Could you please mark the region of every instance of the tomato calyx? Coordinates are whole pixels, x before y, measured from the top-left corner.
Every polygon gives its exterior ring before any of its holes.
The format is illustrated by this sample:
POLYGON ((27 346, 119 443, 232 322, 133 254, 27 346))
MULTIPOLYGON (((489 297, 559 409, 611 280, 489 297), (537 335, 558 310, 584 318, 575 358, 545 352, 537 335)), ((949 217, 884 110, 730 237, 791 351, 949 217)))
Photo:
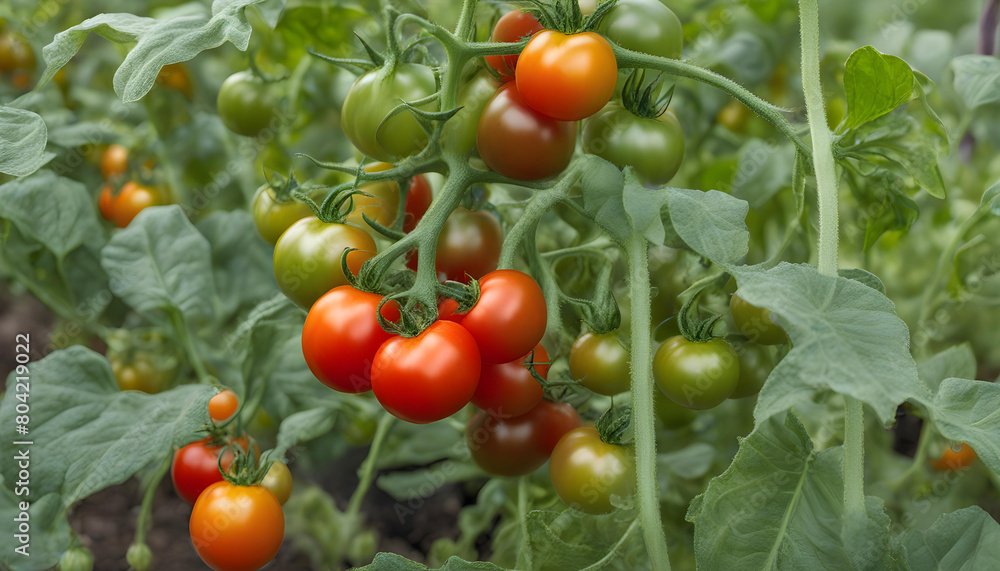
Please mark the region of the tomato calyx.
POLYGON ((248 442, 245 450, 237 441, 229 441, 218 457, 218 466, 223 479, 236 486, 248 486, 259 484, 264 478, 272 463, 269 450, 258 458, 256 440, 251 436, 247 435, 248 442), (227 451, 231 451, 233 455, 232 461, 226 470, 223 463, 227 451))
POLYGON ((567 34, 573 34, 597 30, 602 20, 611 10, 617 4, 617 0, 608 0, 599 3, 592 13, 585 16, 581 10, 578 0, 525 0, 528 7, 523 10, 534 15, 545 29, 558 31, 567 34))
POLYGON ((619 445, 627 445, 631 440, 631 430, 632 410, 630 406, 616 407, 609 408, 596 422, 595 426, 602 441, 608 444, 619 445))
POLYGON ((475 306, 480 297, 481 291, 478 279, 470 279, 469 284, 453 281, 440 282, 436 288, 439 295, 445 298, 452 299, 459 303, 456 310, 452 312, 452 315, 464 315, 475 306))
POLYGON ((674 93, 675 85, 671 86, 663 96, 656 97, 664 81, 663 73, 658 74, 656 78, 647 84, 645 80, 645 70, 636 69, 631 72, 622 89, 622 106, 636 116, 649 119, 655 119, 663 115, 669 107, 674 93))
POLYGON ((717 282, 714 280, 702 285, 681 307, 677 315, 679 329, 682 336, 690 342, 700 343, 709 341, 714 337, 713 331, 717 323, 724 317, 720 314, 703 319, 698 316, 698 301, 702 293, 711 287, 717 282))
POLYGON ((596 280, 596 286, 593 296, 589 299, 576 298, 567 296, 566 301, 575 308, 583 320, 595 334, 605 334, 617 330, 621 324, 621 315, 619 307, 611 291, 613 263, 608 260, 601 268, 596 280))
MULTIPOLYGON (((368 60, 357 58, 340 58, 318 53, 311 48, 305 49, 309 54, 331 64, 355 73, 365 73, 386 65, 386 57, 375 49, 359 34, 355 33, 355 35, 364 48, 368 56, 368 60)), ((391 31, 392 26, 388 26, 391 31)))

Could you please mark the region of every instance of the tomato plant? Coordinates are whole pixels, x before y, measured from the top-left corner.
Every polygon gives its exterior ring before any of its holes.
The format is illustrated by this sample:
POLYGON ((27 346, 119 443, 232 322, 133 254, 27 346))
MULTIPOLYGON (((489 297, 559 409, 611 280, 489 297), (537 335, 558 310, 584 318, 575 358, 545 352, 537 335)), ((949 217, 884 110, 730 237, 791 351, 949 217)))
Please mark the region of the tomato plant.
POLYGON ((12 529, 0 566, 13 569, 154 567, 256 568, 734 569, 753 568, 992 569, 1000 466, 1000 337, 995 328, 1000 261, 996 20, 992 2, 919 2, 912 12, 886 2, 759 2, 620 0, 266 2, 231 0, 200 5, 82 0, 0 3, 0 324, 9 332, 0 421, 14 436, 0 439, 0 480, 12 529), (196 505, 187 533, 165 522, 189 512, 196 505), (123 529, 131 536, 110 541, 104 531, 123 529), (176 493, 161 493, 168 470, 176 493))

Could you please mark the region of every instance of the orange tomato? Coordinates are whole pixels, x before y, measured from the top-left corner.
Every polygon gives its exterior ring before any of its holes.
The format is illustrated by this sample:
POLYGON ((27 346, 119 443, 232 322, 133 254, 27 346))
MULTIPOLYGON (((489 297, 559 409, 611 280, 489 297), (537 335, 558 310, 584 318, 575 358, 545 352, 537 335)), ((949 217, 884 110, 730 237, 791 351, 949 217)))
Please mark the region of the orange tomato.
POLYGON ((940 458, 931 460, 931 464, 934 470, 939 471, 959 471, 969 467, 973 463, 977 456, 970 445, 962 443, 957 451, 950 447, 946 448, 943 454, 940 458))
POLYGON ((515 72, 517 88, 521 97, 530 107, 543 114, 561 121, 577 121, 593 115, 607 104, 614 92, 617 79, 617 65, 615 56, 607 40, 601 35, 591 32, 568 35, 552 30, 545 30, 535 35, 520 54, 515 72))

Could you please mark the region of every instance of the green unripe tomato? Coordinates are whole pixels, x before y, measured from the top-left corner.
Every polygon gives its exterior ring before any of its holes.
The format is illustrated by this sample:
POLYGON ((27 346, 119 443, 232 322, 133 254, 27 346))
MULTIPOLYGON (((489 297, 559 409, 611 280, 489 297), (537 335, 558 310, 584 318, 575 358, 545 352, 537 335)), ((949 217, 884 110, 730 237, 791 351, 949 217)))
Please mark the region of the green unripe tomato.
POLYGON ((273 189, 267 185, 262 185, 255 194, 252 204, 252 213, 256 228, 260 236, 266 241, 272 245, 276 244, 281 234, 297 221, 313 214, 312 210, 306 203, 295 200, 283 201, 278 200, 273 189))
POLYGON ((58 566, 59 571, 92 571, 94 567, 94 561, 91 553, 86 547, 78 546, 64 552, 59 561, 58 566))
POLYGON ((588 332, 580 336, 573 344, 569 358, 569 369, 573 378, 579 380, 582 385, 595 393, 610 396, 630 390, 630 377, 629 370, 630 356, 628 350, 614 333, 600 334, 588 332))
POLYGON ((151 550, 148 545, 144 544, 132 544, 129 548, 126 555, 126 560, 129 565, 137 571, 146 571, 151 568, 153 556, 151 550))
POLYGON ((740 297, 738 292, 731 297, 730 306, 735 323, 739 332, 752 342, 763 345, 778 345, 786 343, 788 339, 786 332, 774 322, 769 310, 751 305, 740 297))
POLYGON ((442 148, 447 151, 452 150, 464 156, 470 155, 477 142, 477 131, 481 116, 487 104, 501 85, 484 69, 471 78, 460 90, 458 96, 458 106, 462 108, 445 123, 442 134, 442 148))
POLYGON ((584 151, 601 157, 621 168, 631 164, 642 183, 657 186, 667 183, 679 170, 685 154, 685 137, 679 121, 672 111, 668 110, 656 118, 645 118, 637 116, 618 104, 612 102, 585 123, 582 139, 584 151))
POLYGON ((233 132, 248 137, 255 137, 261 134, 265 129, 278 127, 276 112, 280 109, 281 100, 275 83, 269 83, 247 70, 233 74, 225 80, 220 89, 217 100, 218 113, 224 124, 233 132))
POLYGON ((656 415, 665 427, 672 430, 676 430, 689 425, 693 422, 697 415, 696 411, 678 405, 657 389, 654 393, 654 403, 656 415))
POLYGON ((728 398, 737 387, 739 376, 739 361, 735 350, 724 340, 717 338, 704 342, 692 342, 681 336, 675 336, 663 343, 654 355, 653 368, 655 382, 663 393, 676 403, 687 408, 699 410, 713 408, 728 398))
POLYGON ((733 399, 744 398, 758 394, 767 378, 775 365, 775 359, 774 352, 771 348, 755 344, 746 343, 739 355, 739 363, 740 369, 737 387, 728 398, 733 399))
POLYGON ((558 443, 552 453, 549 463, 549 473, 552 484, 559 497, 567 504, 577 510, 593 514, 608 513, 614 509, 611 499, 612 494, 624 497, 631 495, 635 481, 635 470, 633 453, 630 447, 605 443, 601 440, 597 430, 593 427, 586 426, 569 431, 558 443))
POLYGON ((634 51, 672 59, 678 59, 682 56, 683 40, 683 31, 681 22, 674 12, 657 0, 620 0, 602 20, 599 29, 601 33, 622 47, 634 51))
POLYGON ((280 504, 284 505, 288 500, 291 494, 293 486, 293 478, 291 473, 286 464, 280 461, 276 461, 272 463, 264 477, 259 484, 267 489, 273 494, 280 504))
MULTIPOLYGON (((436 91, 434 72, 427 66, 409 63, 398 64, 393 70, 382 68, 363 74, 350 89, 345 99, 341 115, 341 125, 345 135, 360 152, 369 157, 382 161, 390 162, 416 154, 427 144, 427 137, 411 112, 405 110, 388 119, 387 115, 403 101, 410 102, 425 98, 436 91)), ((423 110, 433 111, 437 108, 433 102, 418 107, 423 110)))

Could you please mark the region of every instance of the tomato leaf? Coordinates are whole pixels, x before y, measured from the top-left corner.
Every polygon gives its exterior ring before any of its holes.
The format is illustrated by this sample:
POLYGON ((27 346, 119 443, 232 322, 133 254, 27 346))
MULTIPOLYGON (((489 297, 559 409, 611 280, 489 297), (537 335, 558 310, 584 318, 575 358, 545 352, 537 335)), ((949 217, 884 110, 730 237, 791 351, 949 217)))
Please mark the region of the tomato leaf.
POLYGON ((403 470, 391 472, 380 476, 377 481, 378 488, 384 491, 400 502, 404 502, 414 498, 425 498, 447 483, 461 482, 484 477, 484 472, 470 458, 464 461, 458 460, 446 460, 418 470, 403 470))
MULTIPOLYGON (((363 567, 356 568, 356 571, 425 571, 429 568, 419 563, 409 560, 402 556, 394 553, 383 552, 377 554, 372 563, 363 567)), ((450 557, 438 571, 504 571, 504 569, 492 563, 479 561, 469 562, 456 557, 450 557)))
POLYGON ((55 567, 62 553, 70 543, 70 529, 63 504, 58 493, 52 493, 39 497, 34 496, 16 495, 14 490, 18 488, 13 482, 8 484, 0 475, 0 517, 9 522, 11 535, 6 540, 7 546, 0 555, 0 567, 14 571, 35 571, 55 567), (28 536, 29 550, 29 558, 14 551, 16 547, 22 547, 21 539, 14 536, 16 518, 22 515, 19 504, 25 501, 31 501, 28 513, 30 529, 28 536))
POLYGON ((74 180, 60 177, 51 171, 46 170, 29 177, 17 179, 0 186, 0 218, 11 221, 23 235, 42 245, 59 259, 64 259, 68 253, 86 244, 99 249, 103 244, 103 233, 87 189, 83 184, 74 180))
MULTIPOLYGON (((30 420, 28 438, 34 442, 30 450, 32 457, 41 460, 32 464, 31 497, 60 494, 63 508, 108 486, 122 483, 144 467, 169 455, 174 447, 186 444, 198 438, 196 432, 209 421, 207 403, 215 391, 206 385, 182 385, 164 393, 149 395, 136 391, 120 392, 107 359, 81 345, 58 351, 31 365, 30 420)), ((0 422, 13 427, 16 414, 14 392, 7 391, 0 405, 0 422)), ((17 465, 13 462, 4 462, 0 472, 8 483, 17 480, 17 465)), ((0 445, 0 455, 12 459, 18 448, 10 439, 5 439, 0 445)), ((8 379, 8 386, 14 386, 15 377, 13 372, 8 379)))
POLYGON ((942 435, 954 441, 968 443, 987 467, 996 474, 1000 474, 1000 441, 997 437, 1000 431, 1000 384, 995 383, 954 378, 948 378, 941 383, 930 411, 931 418, 942 435))
POLYGON ((1000 525, 987 513, 977 506, 973 506, 942 515, 928 530, 914 529, 907 531, 902 540, 908 550, 908 560, 911 571, 935 571, 947 569, 991 569, 1000 559, 1000 525))
POLYGON ((850 269, 842 269, 838 270, 838 275, 842 277, 856 281, 874 289, 885 296, 886 292, 885 287, 880 278, 873 274, 863 269, 852 268, 850 269))
POLYGON ((214 0, 211 14, 185 15, 165 20, 137 16, 125 13, 100 14, 56 35, 52 42, 43 48, 43 56, 48 65, 38 85, 46 83, 74 56, 91 32, 119 44, 134 45, 115 74, 113 83, 116 94, 125 102, 138 101, 151 89, 162 66, 189 60, 204 50, 213 49, 228 41, 242 51, 247 49, 252 29, 244 14, 244 8, 264 0, 214 0))
POLYGON ((851 564, 862 559, 873 569, 898 557, 898 549, 889 532, 889 521, 878 498, 867 498, 866 528, 869 534, 863 541, 848 541, 842 536, 843 498, 843 448, 835 447, 816 452, 809 434, 794 415, 788 414, 782 419, 776 415, 758 425, 752 433, 741 440, 739 450, 728 469, 710 482, 706 491, 692 501, 686 518, 695 524, 694 547, 699 567, 718 569, 781 569, 854 568, 851 564), (747 489, 747 493, 732 492, 747 489))
POLYGON ((585 209, 593 216, 598 225, 607 232, 610 237, 622 245, 628 240, 631 233, 622 223, 625 218, 625 207, 623 201, 624 178, 618 168, 610 162, 592 155, 585 155, 581 160, 588 162, 580 182, 585 209))
POLYGON ((977 366, 976 357, 969 342, 948 348, 936 354, 929 358, 918 363, 918 373, 921 380, 935 392, 943 380, 949 378, 975 378, 977 366))
POLYGON ((176 307, 188 317, 211 317, 216 310, 217 295, 212 273, 210 247, 208 242, 184 216, 177 205, 144 208, 127 228, 117 233, 102 250, 102 265, 111 277, 112 291, 138 312, 147 314, 176 307))
POLYGON ((41 117, 33 112, 5 105, 0 107, 0 172, 12 176, 26 176, 36 171, 54 158, 53 154, 45 152, 47 136, 47 127, 41 117))
POLYGON ((719 191, 711 190, 705 192, 696 190, 667 188, 667 201, 671 224, 678 237, 692 250, 722 266, 738 263, 745 258, 749 250, 749 234, 745 221, 749 208, 746 202, 719 191))
POLYGON ((224 322, 237 311, 268 298, 277 288, 274 277, 271 248, 257 236, 252 217, 248 212, 240 210, 230 212, 220 211, 214 212, 197 224, 197 228, 210 243, 214 279, 219 291, 229 293, 220 299, 221 307, 217 319, 224 322))
POLYGON ((527 536, 530 553, 528 560, 532 569, 583 569, 595 564, 615 549, 614 560, 624 569, 648 569, 650 564, 638 526, 619 515, 595 516, 582 518, 569 511, 560 512, 536 510, 528 513, 526 519, 527 536))
POLYGON ((847 61, 844 78, 848 107, 845 128, 849 130, 880 117, 913 98, 915 78, 909 64, 897 57, 881 53, 871 46, 865 46, 853 52, 847 61))
POLYGON ((795 159, 795 153, 790 143, 774 145, 759 139, 752 139, 740 149, 738 157, 738 168, 733 178, 732 195, 748 202, 751 209, 759 209, 778 192, 791 186, 793 166, 795 159))
POLYGON ((754 415, 758 424, 822 390, 830 389, 856 398, 872 407, 883 426, 893 423, 897 406, 908 399, 929 402, 931 393, 918 379, 916 366, 909 352, 909 332, 904 322, 896 315, 893 303, 879 291, 854 280, 820 275, 814 267, 802 264, 782 263, 771 269, 744 266, 731 269, 739 284, 740 295, 751 304, 772 310, 791 339, 793 348, 774 369, 760 393, 754 415))
POLYGON ((952 60, 951 65, 954 75, 954 88, 963 101, 966 107, 972 110, 985 106, 1000 102, 1000 61, 996 57, 983 55, 963 55, 952 60))
MULTIPOLYGON (((716 458, 716 451, 710 444, 699 442, 676 451, 657 454, 658 475, 664 476, 671 473, 681 478, 690 479, 700 478, 708 472, 716 458)), ((664 487, 661 481, 661 489, 664 487)))
POLYGON ((327 433, 333 429, 337 416, 335 408, 327 406, 323 406, 298 412, 283 419, 279 427, 275 449, 277 454, 282 455, 293 446, 315 439, 327 433))

